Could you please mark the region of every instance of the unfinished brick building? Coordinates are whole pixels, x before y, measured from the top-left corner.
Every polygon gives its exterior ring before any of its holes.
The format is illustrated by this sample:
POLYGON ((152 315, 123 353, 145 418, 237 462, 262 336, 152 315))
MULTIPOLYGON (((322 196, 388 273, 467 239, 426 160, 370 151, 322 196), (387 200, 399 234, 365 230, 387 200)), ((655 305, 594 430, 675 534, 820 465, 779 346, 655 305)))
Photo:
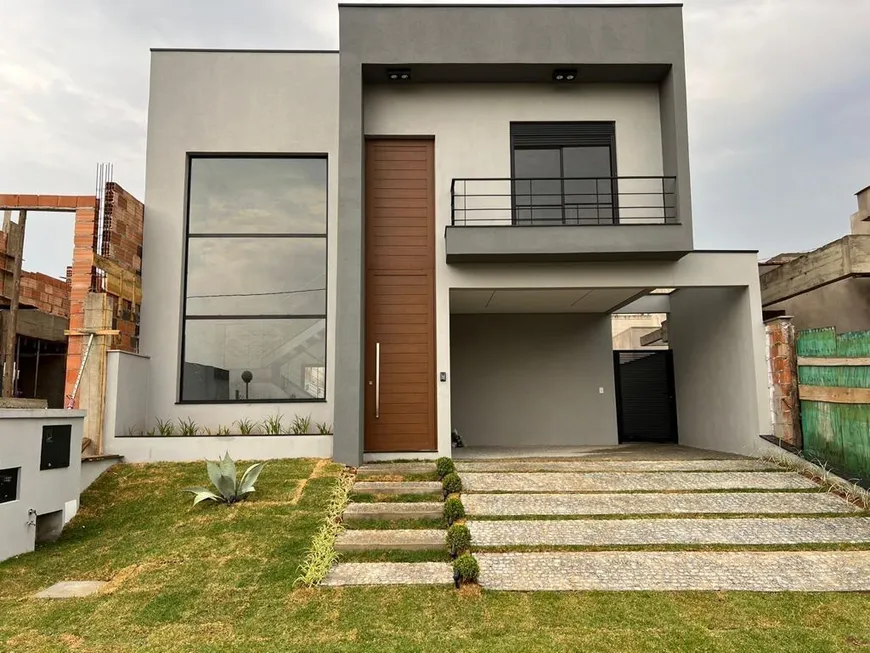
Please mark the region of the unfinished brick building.
POLYGON ((14 364, 14 396, 45 399, 50 407, 87 408, 89 415, 85 427, 85 436, 99 453, 101 438, 102 416, 106 350, 113 349, 131 352, 138 351, 139 306, 141 302, 141 266, 144 205, 113 181, 101 186, 101 195, 73 196, 39 195, 0 195, 0 207, 5 216, 0 243, 0 310, 3 319, 9 319, 16 254, 20 255, 22 234, 20 225, 11 220, 13 211, 75 212, 73 257, 65 281, 42 274, 22 271, 21 276, 15 352, 0 352, 0 359, 14 364))

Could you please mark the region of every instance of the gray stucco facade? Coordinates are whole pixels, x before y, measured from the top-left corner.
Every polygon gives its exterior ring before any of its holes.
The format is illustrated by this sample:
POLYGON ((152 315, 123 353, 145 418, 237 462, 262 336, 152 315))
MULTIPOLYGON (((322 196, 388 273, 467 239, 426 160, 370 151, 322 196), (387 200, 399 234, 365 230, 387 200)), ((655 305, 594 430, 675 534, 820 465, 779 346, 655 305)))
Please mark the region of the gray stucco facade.
MULTIPOLYGON (((105 421, 107 451, 134 461, 202 459, 228 451, 238 458, 329 457, 356 467, 365 459, 448 457, 454 426, 471 445, 614 444, 621 437, 609 316, 630 304, 639 313, 654 300, 653 289, 677 289, 665 302, 672 330, 680 442, 744 454, 770 428, 756 254, 695 251, 689 173, 682 15, 680 5, 482 5, 340 5, 340 51, 156 51, 152 58, 146 179, 141 356, 110 354, 105 421), (326 159, 325 393, 314 402, 277 394, 273 401, 181 401, 180 369, 187 353, 184 339, 190 159, 210 154, 225 158, 315 157, 326 159), (515 182, 541 180, 616 182, 618 202, 594 200, 611 215, 586 217, 562 189, 559 218, 520 222, 515 182), (296 414, 333 428, 334 435, 147 437, 157 419, 192 419, 205 428, 296 414), (559 172, 518 173, 517 151, 558 151, 559 172), (674 204, 632 203, 630 182, 653 180, 660 203, 667 193, 674 204), (502 197, 496 218, 468 219, 470 197, 502 197), (573 147, 584 149, 588 170, 567 172, 564 153, 573 147), (501 192, 455 191, 462 180, 501 182, 501 192), (550 141, 528 144, 515 140, 526 127, 549 133, 550 141), (411 80, 389 80, 388 68, 408 70, 411 80), (570 140, 590 130, 607 143, 570 140), (570 84, 556 72, 577 70, 570 84), (704 387, 717 388, 713 402, 704 387)), ((297 291, 301 278, 290 257, 278 256, 273 268, 254 268, 244 292, 297 291)), ((254 332, 237 332, 215 351, 258 346, 254 332)), ((233 277, 225 257, 209 268, 216 277, 233 277)), ((292 194, 276 204, 287 215, 297 196, 289 183, 281 183, 292 194)))
MULTIPOLYGON (((675 177, 679 225, 619 227, 583 230, 583 245, 560 253, 560 262, 576 257, 595 261, 618 255, 625 258, 677 258, 693 249, 682 10, 680 5, 489 6, 457 5, 424 6, 348 5, 340 5, 338 225, 334 456, 337 461, 355 465, 361 461, 363 447, 364 283, 364 104, 367 84, 377 83, 385 66, 420 66, 430 79, 443 83, 476 81, 520 82, 549 81, 554 66, 577 67, 580 79, 620 82, 642 81, 658 83, 663 175, 675 177), (657 243, 650 244, 649 231, 656 228, 657 243)), ((515 235, 504 233, 504 238, 470 232, 448 235, 448 249, 473 256, 485 250, 495 256, 542 256, 566 248, 558 229, 535 236, 517 248, 515 235)))

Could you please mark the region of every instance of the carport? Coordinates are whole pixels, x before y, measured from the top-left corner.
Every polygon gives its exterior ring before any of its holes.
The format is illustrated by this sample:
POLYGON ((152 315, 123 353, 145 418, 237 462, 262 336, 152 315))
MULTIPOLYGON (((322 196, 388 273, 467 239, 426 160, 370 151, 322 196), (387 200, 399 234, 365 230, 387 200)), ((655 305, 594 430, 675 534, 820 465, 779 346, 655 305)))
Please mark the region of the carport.
POLYGON ((670 441, 692 447, 742 454, 753 453, 759 434, 769 432, 761 313, 755 255, 750 253, 693 253, 676 262, 582 263, 570 265, 477 267, 466 270, 457 265, 451 279, 448 342, 450 380, 448 425, 459 430, 467 446, 610 446, 629 441, 670 441), (614 359, 610 317, 614 312, 667 312, 671 351, 655 352, 661 358, 638 356, 629 360, 614 359), (629 375, 635 395, 646 399, 644 384, 649 384, 649 396, 671 397, 673 439, 662 437, 663 429, 653 425, 641 402, 620 401, 625 396, 629 375), (657 288, 675 289, 670 295, 651 294, 657 288))

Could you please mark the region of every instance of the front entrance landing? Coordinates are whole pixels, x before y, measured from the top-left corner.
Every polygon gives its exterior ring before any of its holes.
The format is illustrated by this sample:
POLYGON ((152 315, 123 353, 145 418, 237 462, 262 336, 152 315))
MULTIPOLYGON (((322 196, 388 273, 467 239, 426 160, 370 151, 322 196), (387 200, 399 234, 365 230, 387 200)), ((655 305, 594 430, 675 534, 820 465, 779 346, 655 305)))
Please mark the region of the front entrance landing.
MULTIPOLYGON (((615 447, 457 449, 456 466, 463 483, 462 499, 472 540, 472 550, 480 565, 480 585, 487 590, 706 591, 870 591, 870 511, 822 489, 808 478, 765 461, 674 446, 632 445, 615 447)), ((377 562, 341 561, 326 580, 325 585, 384 584, 415 582, 426 584, 450 582, 448 561, 395 564, 395 557, 377 562)), ((435 550, 438 530, 409 531, 407 521, 366 537, 366 531, 352 531, 342 544, 352 551, 371 539, 372 549, 407 548, 410 540, 426 537, 429 550, 435 550)), ((386 476, 403 468, 384 464, 362 467, 361 474, 386 476)))

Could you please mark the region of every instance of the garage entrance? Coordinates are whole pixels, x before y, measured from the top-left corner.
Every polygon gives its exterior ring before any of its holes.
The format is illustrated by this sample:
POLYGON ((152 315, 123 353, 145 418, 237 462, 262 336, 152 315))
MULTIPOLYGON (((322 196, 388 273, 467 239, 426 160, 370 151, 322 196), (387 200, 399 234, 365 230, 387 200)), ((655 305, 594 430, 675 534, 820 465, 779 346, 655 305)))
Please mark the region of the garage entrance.
POLYGON ((673 352, 669 350, 614 351, 614 368, 616 392, 617 420, 620 443, 645 442, 678 443, 673 357, 673 352))

